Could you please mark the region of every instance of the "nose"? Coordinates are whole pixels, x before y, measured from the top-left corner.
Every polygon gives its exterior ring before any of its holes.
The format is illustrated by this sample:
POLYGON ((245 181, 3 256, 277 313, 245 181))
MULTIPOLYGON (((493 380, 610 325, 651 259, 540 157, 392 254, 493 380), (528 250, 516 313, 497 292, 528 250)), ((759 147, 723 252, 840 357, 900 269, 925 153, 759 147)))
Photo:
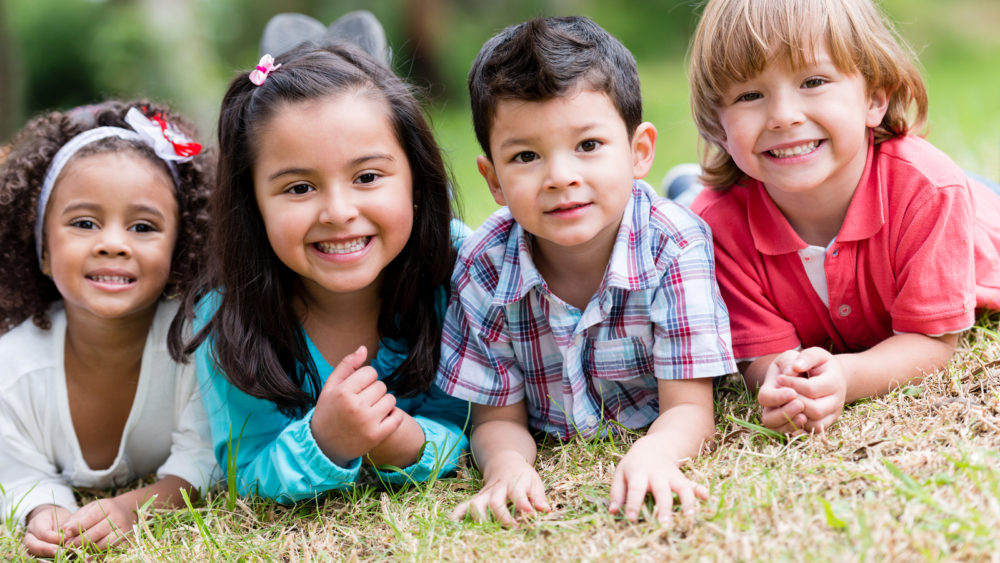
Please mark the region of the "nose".
POLYGON ((795 92, 778 92, 770 97, 768 105, 768 128, 772 130, 778 130, 787 129, 802 124, 805 120, 799 97, 795 92))
POLYGON ((570 155, 554 154, 548 158, 548 165, 546 168, 546 178, 545 185, 547 189, 562 189, 580 186, 580 178, 574 158, 570 155))
POLYGON ((128 231, 123 227, 109 226, 101 229, 101 234, 95 246, 94 250, 98 255, 107 257, 112 256, 131 257, 131 248, 128 239, 128 231))
POLYGON ((320 210, 319 221, 324 224, 339 225, 345 224, 350 222, 358 216, 358 202, 355 201, 356 195, 353 190, 347 189, 334 188, 327 190, 326 196, 323 201, 323 206, 320 210))

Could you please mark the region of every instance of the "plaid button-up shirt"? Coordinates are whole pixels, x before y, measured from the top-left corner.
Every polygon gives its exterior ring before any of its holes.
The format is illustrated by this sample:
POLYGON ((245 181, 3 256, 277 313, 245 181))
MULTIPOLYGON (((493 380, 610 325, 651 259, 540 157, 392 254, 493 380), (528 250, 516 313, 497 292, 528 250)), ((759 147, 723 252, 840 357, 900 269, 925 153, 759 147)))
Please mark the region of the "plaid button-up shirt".
POLYGON ((451 395, 480 404, 502 407, 526 399, 530 427, 567 439, 578 433, 588 438, 609 429, 609 419, 632 429, 648 425, 659 415, 657 380, 720 376, 737 370, 732 357, 728 315, 715 280, 711 235, 705 224, 687 209, 657 196, 644 182, 636 182, 624 213, 604 279, 583 312, 551 293, 532 261, 530 237, 503 208, 492 215, 462 246, 452 279, 452 294, 445 320, 437 384, 451 395))

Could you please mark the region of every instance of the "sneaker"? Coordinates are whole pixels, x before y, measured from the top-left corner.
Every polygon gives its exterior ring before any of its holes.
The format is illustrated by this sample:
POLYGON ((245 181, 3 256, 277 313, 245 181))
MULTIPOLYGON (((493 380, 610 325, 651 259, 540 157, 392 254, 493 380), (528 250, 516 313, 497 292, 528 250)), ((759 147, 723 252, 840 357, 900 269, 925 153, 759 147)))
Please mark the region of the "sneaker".
POLYGON ((360 47, 371 56, 389 66, 391 61, 391 51, 387 45, 386 35, 382 26, 374 14, 366 10, 359 10, 345 14, 330 24, 320 40, 320 44, 327 44, 339 40, 346 40, 360 47))
POLYGON ((660 186, 661 193, 666 197, 689 208, 696 197, 704 188, 699 179, 702 171, 698 164, 690 163, 682 163, 671 168, 664 177, 660 186))
POLYGON ((269 54, 276 57, 287 52, 306 41, 316 41, 327 31, 325 26, 314 18, 298 13, 279 13, 272 17, 266 25, 262 34, 260 44, 260 55, 269 54))

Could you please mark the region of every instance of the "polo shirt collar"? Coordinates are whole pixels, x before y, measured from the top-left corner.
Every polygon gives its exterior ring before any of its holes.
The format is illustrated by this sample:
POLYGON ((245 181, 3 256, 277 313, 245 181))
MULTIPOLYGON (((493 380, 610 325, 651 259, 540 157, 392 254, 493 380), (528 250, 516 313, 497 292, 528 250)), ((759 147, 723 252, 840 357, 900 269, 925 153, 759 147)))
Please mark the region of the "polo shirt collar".
MULTIPOLYGON (((768 193, 761 182, 749 178, 745 184, 748 190, 747 209, 749 226, 755 247, 761 254, 778 255, 796 252, 808 246, 794 230, 768 193)), ((872 168, 875 151, 873 137, 870 133, 865 167, 836 240, 843 242, 862 240, 869 238, 879 231, 884 223, 883 206, 884 186, 879 178, 875 177, 872 168)))

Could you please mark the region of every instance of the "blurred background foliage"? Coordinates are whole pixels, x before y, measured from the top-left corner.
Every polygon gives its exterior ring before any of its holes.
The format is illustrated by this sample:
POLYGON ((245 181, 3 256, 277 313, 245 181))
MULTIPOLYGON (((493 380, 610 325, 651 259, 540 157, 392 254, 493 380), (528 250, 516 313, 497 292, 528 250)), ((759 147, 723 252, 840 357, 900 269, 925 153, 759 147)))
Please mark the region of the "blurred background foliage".
MULTIPOLYGON (((407 0, 0 0, 0 142, 6 142, 28 118, 47 109, 63 109, 108 98, 148 97, 170 103, 195 120, 201 128, 203 140, 212 140, 219 101, 232 74, 256 64, 259 34, 272 14, 289 11, 305 13, 327 23, 349 10, 369 9, 382 21, 394 54, 393 69, 425 91, 429 112, 456 179, 467 222, 476 227, 495 207, 475 169, 474 159, 478 152, 468 115, 465 75, 482 42, 504 26, 538 15, 586 14, 625 42, 639 61, 646 116, 660 131, 656 163, 649 179, 654 185, 672 164, 697 159, 697 137, 689 116, 684 56, 702 2, 693 0, 407 0)), ((920 56, 931 95, 930 139, 946 150, 959 163, 997 180, 1000 172, 1000 0, 882 0, 882 5, 920 56)))

